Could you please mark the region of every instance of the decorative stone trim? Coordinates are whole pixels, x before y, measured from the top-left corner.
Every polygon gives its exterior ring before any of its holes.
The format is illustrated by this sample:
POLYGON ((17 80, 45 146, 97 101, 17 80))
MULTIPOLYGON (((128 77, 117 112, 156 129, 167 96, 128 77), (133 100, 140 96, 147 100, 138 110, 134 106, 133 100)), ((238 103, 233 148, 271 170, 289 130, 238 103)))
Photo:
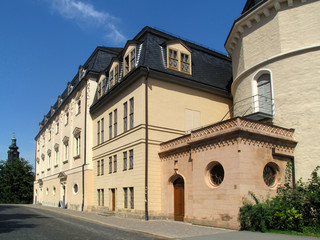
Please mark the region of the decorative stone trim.
MULTIPOLYGON (((273 8, 276 12, 277 11, 281 10, 281 4, 286 4, 291 8, 295 5, 293 4, 298 4, 299 2, 300 1, 286 0, 269 0, 264 3, 253 11, 242 17, 234 23, 234 25, 231 30, 225 46, 229 54, 233 54, 232 53, 240 38, 239 36, 241 36, 243 32, 244 33, 247 28, 251 28, 254 24, 259 23, 261 19, 261 17, 269 17, 273 8)), ((300 2, 305 4, 308 0, 301 0, 300 2)))
POLYGON ((199 152, 211 149, 220 148, 241 143, 248 145, 252 145, 271 149, 274 148, 278 151, 289 155, 293 155, 294 149, 297 143, 293 137, 294 129, 287 129, 250 120, 239 117, 217 123, 191 132, 191 134, 160 144, 160 150, 159 155, 164 160, 168 160, 167 156, 171 159, 183 155, 190 154, 190 148, 195 152, 199 152))

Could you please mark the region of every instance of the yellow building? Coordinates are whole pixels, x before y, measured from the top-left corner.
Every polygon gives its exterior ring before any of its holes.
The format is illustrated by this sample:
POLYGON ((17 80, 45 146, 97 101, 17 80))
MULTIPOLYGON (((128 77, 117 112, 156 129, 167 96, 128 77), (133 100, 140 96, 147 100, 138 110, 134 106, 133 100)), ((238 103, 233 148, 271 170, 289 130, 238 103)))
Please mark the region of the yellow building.
POLYGON ((282 0, 254 1, 247 1, 242 15, 236 19, 228 37, 225 46, 232 59, 233 71, 233 83, 231 89, 234 103, 233 108, 234 116, 246 116, 252 119, 266 121, 282 127, 295 129, 295 137, 298 142, 295 152, 295 167, 297 178, 302 177, 305 182, 309 178, 311 173, 319 163, 320 148, 317 140, 320 133, 320 113, 319 109, 320 103, 319 87, 320 61, 320 1, 312 0, 302 0, 298 1, 282 0))
POLYGON ((320 151, 316 141, 319 134, 319 98, 317 80, 320 62, 320 17, 320 2, 313 0, 248 0, 240 17, 236 19, 225 44, 231 58, 147 26, 122 48, 112 48, 98 47, 84 65, 79 67, 78 73, 40 124, 40 130, 36 138, 36 178, 34 184, 34 202, 52 206, 60 206, 78 210, 112 212, 118 215, 149 219, 154 218, 181 220, 199 224, 239 229, 238 211, 248 192, 252 191, 259 195, 275 195, 278 186, 284 183, 287 161, 293 164, 293 179, 303 177, 305 181, 317 164, 320 151))

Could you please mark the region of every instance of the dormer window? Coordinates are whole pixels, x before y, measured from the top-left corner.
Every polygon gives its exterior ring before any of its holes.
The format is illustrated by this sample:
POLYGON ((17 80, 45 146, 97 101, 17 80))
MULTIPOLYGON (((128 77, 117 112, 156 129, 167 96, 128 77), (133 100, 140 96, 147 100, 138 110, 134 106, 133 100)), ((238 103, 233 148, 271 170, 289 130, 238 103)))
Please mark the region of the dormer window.
POLYGON ((116 65, 114 74, 115 84, 119 82, 119 65, 116 65))
POLYGON ((102 88, 101 87, 101 82, 99 82, 98 87, 98 97, 101 97, 102 94, 101 93, 102 88))
MULTIPOLYGON (((119 82, 119 63, 117 62, 113 62, 111 65, 109 73, 109 89, 110 89, 116 84, 119 82)), ((129 55, 128 58, 129 60, 129 55)))
POLYGON ((173 50, 174 49, 169 49, 169 67, 172 68, 176 69, 178 68, 178 64, 177 51, 173 50))
POLYGON ((110 71, 109 78, 109 82, 110 82, 109 86, 112 87, 114 85, 113 80, 113 71, 114 70, 110 71))
POLYGON ((187 74, 191 74, 191 50, 184 44, 180 41, 175 40, 172 42, 168 43, 167 48, 167 65, 168 69, 170 69, 182 72, 187 74))
POLYGON ((106 93, 106 81, 107 81, 105 77, 102 81, 102 94, 106 93))
POLYGON ((125 75, 135 68, 136 62, 136 47, 132 45, 133 46, 129 46, 127 52, 126 50, 126 54, 124 58, 124 75, 125 75))

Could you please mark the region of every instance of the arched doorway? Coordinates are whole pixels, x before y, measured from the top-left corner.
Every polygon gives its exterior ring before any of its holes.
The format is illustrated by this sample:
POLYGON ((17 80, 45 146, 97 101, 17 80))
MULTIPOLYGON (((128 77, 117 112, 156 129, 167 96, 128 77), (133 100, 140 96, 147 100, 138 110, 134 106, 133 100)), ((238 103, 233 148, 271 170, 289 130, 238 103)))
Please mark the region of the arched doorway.
POLYGON ((183 221, 184 219, 184 181, 182 177, 180 177, 173 182, 174 192, 174 220, 179 221, 183 221))

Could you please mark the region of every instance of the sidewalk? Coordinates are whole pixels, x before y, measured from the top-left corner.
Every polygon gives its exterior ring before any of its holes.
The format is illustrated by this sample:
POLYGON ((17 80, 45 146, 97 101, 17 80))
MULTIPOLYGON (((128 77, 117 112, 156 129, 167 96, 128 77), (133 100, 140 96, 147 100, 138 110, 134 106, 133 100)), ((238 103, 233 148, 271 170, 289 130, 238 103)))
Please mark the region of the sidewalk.
POLYGON ((218 228, 201 226, 183 222, 160 220, 151 220, 147 221, 143 220, 127 218, 122 218, 114 216, 102 216, 96 213, 82 212, 59 208, 36 205, 25 205, 32 208, 37 208, 79 218, 109 226, 129 231, 141 232, 155 235, 155 239, 167 238, 176 239, 203 240, 213 240, 217 239, 225 240, 234 239, 238 240, 259 239, 271 239, 282 240, 301 239, 306 240, 311 239, 315 240, 317 238, 275 234, 271 234, 257 233, 218 228))

